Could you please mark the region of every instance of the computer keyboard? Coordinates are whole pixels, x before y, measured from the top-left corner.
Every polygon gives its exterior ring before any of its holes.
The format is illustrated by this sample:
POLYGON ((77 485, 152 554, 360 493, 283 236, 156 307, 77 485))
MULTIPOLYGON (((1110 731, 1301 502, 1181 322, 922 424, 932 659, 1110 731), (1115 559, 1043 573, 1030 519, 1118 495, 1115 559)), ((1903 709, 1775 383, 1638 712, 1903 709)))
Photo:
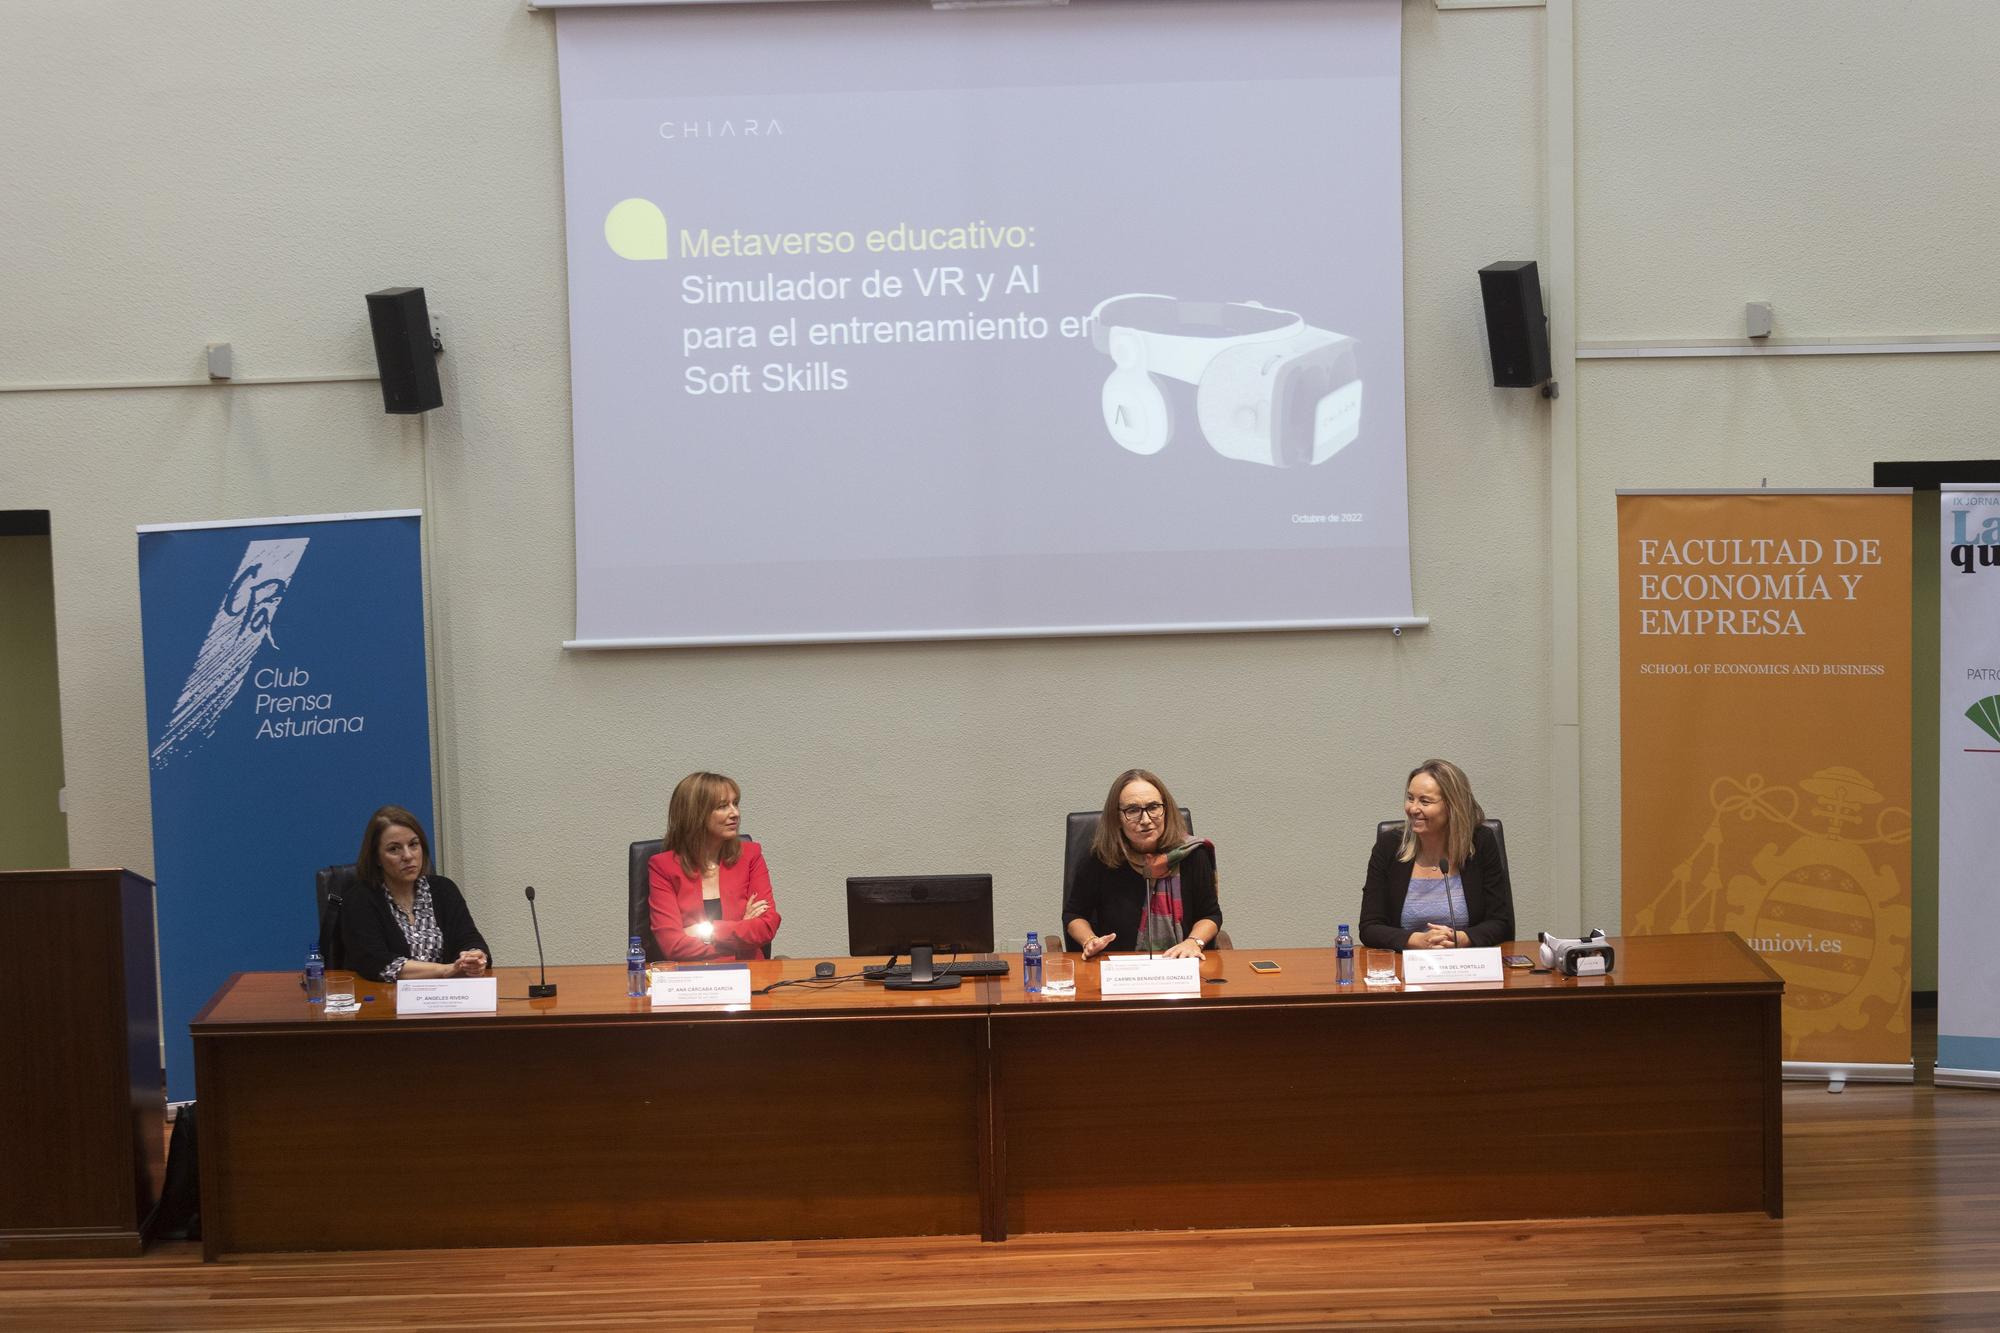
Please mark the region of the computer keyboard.
MULTIPOLYGON (((939 963, 933 969, 936 975, 956 975, 960 977, 992 977, 1009 975, 1010 966, 1005 959, 974 959, 947 964, 939 963)), ((910 976, 909 964, 900 963, 893 966, 875 965, 864 967, 863 975, 866 980, 881 980, 889 978, 905 979, 910 976)))

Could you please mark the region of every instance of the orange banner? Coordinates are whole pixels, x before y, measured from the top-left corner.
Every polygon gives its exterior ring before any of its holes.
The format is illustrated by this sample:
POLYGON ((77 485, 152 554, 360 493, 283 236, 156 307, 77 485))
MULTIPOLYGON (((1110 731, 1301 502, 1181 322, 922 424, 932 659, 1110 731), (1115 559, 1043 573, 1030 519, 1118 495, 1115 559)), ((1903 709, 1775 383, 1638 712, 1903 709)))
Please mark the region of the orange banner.
POLYGON ((1733 930, 1785 977, 1784 1059, 1803 1063, 1910 1063, 1911 498, 1896 492, 1804 493, 1620 494, 1619 498, 1623 931, 1632 934, 1733 930))

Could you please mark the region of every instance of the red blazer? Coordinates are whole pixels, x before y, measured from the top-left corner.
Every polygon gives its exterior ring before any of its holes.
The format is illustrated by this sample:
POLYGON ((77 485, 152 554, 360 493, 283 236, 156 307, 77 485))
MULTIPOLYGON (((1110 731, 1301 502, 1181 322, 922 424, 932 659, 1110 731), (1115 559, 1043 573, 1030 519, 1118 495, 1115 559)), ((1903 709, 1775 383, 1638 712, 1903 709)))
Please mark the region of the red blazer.
POLYGON ((670 960, 748 959, 768 956, 769 947, 781 923, 765 861, 757 843, 744 840, 735 864, 719 867, 719 885, 723 919, 714 923, 714 939, 708 942, 689 932, 705 918, 700 875, 688 875, 673 852, 666 851, 649 858, 649 908, 654 933, 663 955, 670 960), (752 898, 768 903, 766 912, 752 920, 743 917, 752 898))

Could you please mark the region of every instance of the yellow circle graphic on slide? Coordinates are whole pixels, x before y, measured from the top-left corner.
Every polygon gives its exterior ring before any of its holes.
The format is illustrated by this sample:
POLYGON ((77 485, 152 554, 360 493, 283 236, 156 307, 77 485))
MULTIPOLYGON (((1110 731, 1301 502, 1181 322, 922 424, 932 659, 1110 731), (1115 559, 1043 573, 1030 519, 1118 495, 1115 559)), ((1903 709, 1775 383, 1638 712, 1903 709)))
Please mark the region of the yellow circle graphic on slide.
POLYGON ((668 236, 665 218, 658 206, 645 198, 631 198, 620 202, 608 212, 604 226, 606 240, 613 252, 627 260, 664 260, 668 258, 668 236))

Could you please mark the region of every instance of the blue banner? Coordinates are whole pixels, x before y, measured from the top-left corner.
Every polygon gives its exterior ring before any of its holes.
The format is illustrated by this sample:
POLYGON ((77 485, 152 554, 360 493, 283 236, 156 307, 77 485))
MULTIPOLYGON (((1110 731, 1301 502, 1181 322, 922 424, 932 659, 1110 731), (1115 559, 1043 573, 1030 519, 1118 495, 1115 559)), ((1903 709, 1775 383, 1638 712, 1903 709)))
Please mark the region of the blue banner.
POLYGON ((419 515, 403 512, 138 529, 138 547, 160 964, 169 1099, 195 1096, 189 1022, 233 971, 300 968, 317 934, 313 872, 327 864, 353 862, 368 814, 384 803, 403 804, 433 829, 419 515))

